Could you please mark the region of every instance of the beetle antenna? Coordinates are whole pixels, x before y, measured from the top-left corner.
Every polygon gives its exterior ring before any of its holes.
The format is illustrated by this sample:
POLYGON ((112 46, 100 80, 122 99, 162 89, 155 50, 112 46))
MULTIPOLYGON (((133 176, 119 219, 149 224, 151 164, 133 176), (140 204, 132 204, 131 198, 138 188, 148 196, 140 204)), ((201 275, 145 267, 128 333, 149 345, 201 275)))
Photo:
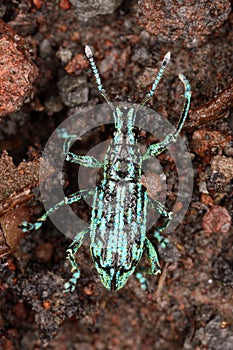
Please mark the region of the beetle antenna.
POLYGON ((97 85, 99 92, 111 108, 112 110, 116 110, 115 109, 108 96, 106 91, 103 88, 101 80, 98 69, 95 62, 93 53, 90 47, 91 46, 86 45, 85 48, 85 52, 86 56, 90 62, 91 68, 95 77, 97 85))
POLYGON ((154 81, 151 89, 146 95, 143 99, 140 105, 141 106, 143 106, 154 94, 159 82, 160 81, 165 70, 170 60, 171 54, 172 53, 168 52, 167 53, 164 57, 159 70, 156 77, 154 81))

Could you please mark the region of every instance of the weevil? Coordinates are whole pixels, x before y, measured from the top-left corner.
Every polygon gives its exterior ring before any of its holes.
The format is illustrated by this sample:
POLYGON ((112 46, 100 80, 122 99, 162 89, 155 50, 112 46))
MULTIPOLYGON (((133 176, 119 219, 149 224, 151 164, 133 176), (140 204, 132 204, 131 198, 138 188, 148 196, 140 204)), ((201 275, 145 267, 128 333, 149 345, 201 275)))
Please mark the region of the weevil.
MULTIPOLYGON (((79 156, 69 151, 76 136, 65 133, 64 151, 66 161, 87 167, 98 168, 103 168, 103 179, 94 190, 81 190, 66 197, 50 209, 34 223, 22 222, 22 228, 24 232, 40 228, 50 214, 64 205, 73 203, 93 195, 93 202, 91 220, 89 228, 77 234, 68 249, 67 254, 72 267, 72 276, 69 281, 65 283, 65 292, 74 290, 80 275, 79 267, 75 255, 82 244, 85 236, 89 234, 91 239, 90 248, 93 261, 103 284, 109 290, 118 290, 123 287, 134 272, 140 260, 145 248, 150 262, 150 274, 160 274, 161 270, 156 250, 146 235, 147 211, 149 206, 155 208, 163 218, 163 224, 156 229, 155 236, 161 244, 166 245, 166 240, 159 234, 167 228, 172 218, 172 211, 168 211, 164 205, 157 200, 149 198, 146 189, 141 183, 142 169, 142 164, 145 160, 162 153, 172 143, 176 141, 188 114, 191 96, 191 90, 189 82, 183 74, 178 75, 184 86, 184 105, 175 131, 169 134, 160 142, 149 146, 143 155, 141 152, 136 137, 133 131, 137 110, 134 106, 126 111, 119 107, 114 107, 102 85, 99 73, 90 46, 85 46, 85 52, 95 77, 99 92, 111 108, 114 116, 115 132, 102 163, 92 156, 79 156)), ((164 57, 151 89, 144 97, 139 107, 144 105, 155 93, 157 86, 170 59, 170 51, 164 57)))

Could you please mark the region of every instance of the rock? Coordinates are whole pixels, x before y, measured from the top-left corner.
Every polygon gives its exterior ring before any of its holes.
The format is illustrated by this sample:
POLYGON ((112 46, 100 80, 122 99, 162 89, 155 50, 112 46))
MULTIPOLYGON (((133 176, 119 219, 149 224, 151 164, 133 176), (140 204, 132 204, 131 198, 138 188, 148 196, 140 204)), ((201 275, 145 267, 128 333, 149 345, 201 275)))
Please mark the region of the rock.
POLYGON ((60 79, 57 85, 59 90, 60 95, 64 104, 69 107, 74 107, 83 103, 86 103, 88 100, 88 92, 89 90, 87 86, 87 82, 86 77, 82 76, 76 77, 69 76, 67 75, 60 79))
POLYGON ((0 116, 6 115, 19 109, 23 105, 24 101, 32 92, 32 85, 38 75, 38 69, 31 59, 29 50, 24 39, 17 35, 9 25, 0 20, 0 116))
POLYGON ((76 8, 76 13, 78 18, 83 21, 87 21, 90 18, 95 17, 99 15, 111 14, 112 13, 119 7, 123 0, 81 0, 83 1, 77 0, 70 0, 70 1, 76 8))
POLYGON ((231 2, 227 0, 221 0, 215 1, 205 0, 195 1, 197 0, 169 1, 168 2, 161 0, 139 0, 137 10, 138 23, 149 32, 157 37, 158 40, 175 43, 173 42, 178 41, 189 48, 199 46, 206 41, 208 36, 215 30, 220 27, 227 18, 231 10, 231 2))

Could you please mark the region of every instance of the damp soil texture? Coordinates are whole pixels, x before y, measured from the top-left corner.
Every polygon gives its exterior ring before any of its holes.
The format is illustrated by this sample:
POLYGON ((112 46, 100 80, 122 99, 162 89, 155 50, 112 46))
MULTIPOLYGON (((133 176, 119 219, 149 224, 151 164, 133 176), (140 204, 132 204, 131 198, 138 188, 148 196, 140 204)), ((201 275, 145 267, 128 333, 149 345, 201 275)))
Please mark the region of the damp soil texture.
MULTIPOLYGON (((0 349, 9 350, 55 349, 60 350, 233 350, 233 231, 231 225, 233 184, 233 79, 233 15, 231 11, 232 2, 227 0, 167 1, 140 0, 136 1, 22 0, 1 0, 0 6, 0 263, 0 349), (154 96, 146 105, 176 126, 182 109, 184 89, 177 75, 181 72, 189 79, 192 91, 191 108, 181 134, 192 163, 193 176, 186 200, 190 202, 186 213, 177 227, 163 234, 171 239, 168 249, 162 250, 152 237, 157 224, 146 233, 158 251, 162 274, 147 276, 147 290, 142 290, 139 282, 133 274, 125 286, 117 292, 108 291, 101 282, 91 257, 88 239, 75 255, 82 271, 75 292, 63 294, 63 285, 70 277, 70 265, 66 257, 66 250, 71 242, 69 235, 71 222, 65 222, 65 230, 58 230, 51 217, 39 230, 23 234, 20 226, 23 221, 35 221, 44 211, 43 204, 54 203, 58 194, 55 188, 62 187, 66 195, 78 191, 78 178, 84 179, 86 186, 94 187, 103 174, 90 168, 83 177, 78 174, 83 170, 75 164, 64 164, 62 172, 57 173, 56 155, 60 152, 55 141, 49 160, 43 158, 43 151, 54 130, 71 116, 77 115, 76 127, 80 135, 72 148, 74 153, 84 155, 97 147, 97 159, 103 159, 104 148, 98 149, 98 145, 109 141, 114 132, 110 114, 106 113, 106 123, 97 115, 95 127, 89 128, 95 110, 90 109, 85 118, 79 117, 83 110, 104 102, 98 91, 89 63, 84 53, 85 44, 92 47, 104 87, 113 102, 140 103, 151 87, 161 61, 167 52, 171 51, 171 61, 154 96), (40 193, 39 186, 44 186, 44 195, 40 193)), ((171 153, 167 151, 157 157, 155 166, 144 172, 142 180, 151 198, 165 198, 166 206, 177 214, 184 204, 176 201, 180 182, 185 182, 185 173, 180 175, 171 153)), ((69 208, 83 224, 90 222, 91 202, 81 201, 69 208)), ((158 140, 148 127, 136 131, 142 151, 158 140)), ((150 268, 146 253, 138 264, 138 270, 150 268)))

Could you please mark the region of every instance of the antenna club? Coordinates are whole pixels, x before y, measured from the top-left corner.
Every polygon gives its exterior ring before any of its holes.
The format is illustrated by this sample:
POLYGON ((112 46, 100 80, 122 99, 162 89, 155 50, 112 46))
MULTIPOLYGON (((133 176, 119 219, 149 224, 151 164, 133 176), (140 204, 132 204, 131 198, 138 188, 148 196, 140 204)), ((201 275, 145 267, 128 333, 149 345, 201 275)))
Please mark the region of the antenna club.
POLYGON ((182 82, 184 84, 185 90, 185 96, 191 96, 191 87, 187 78, 181 73, 179 73, 179 78, 182 82))
POLYGON ((86 45, 85 48, 85 53, 88 59, 92 58, 93 57, 93 53, 90 47, 91 46, 86 45))
POLYGON ((180 80, 181 80, 183 84, 186 84, 187 82, 187 80, 185 76, 183 75, 185 74, 179 73, 179 75, 178 75, 180 80))
POLYGON ((169 50, 169 53, 168 51, 164 57, 163 61, 164 61, 167 65, 170 60, 171 56, 171 52, 169 50))

